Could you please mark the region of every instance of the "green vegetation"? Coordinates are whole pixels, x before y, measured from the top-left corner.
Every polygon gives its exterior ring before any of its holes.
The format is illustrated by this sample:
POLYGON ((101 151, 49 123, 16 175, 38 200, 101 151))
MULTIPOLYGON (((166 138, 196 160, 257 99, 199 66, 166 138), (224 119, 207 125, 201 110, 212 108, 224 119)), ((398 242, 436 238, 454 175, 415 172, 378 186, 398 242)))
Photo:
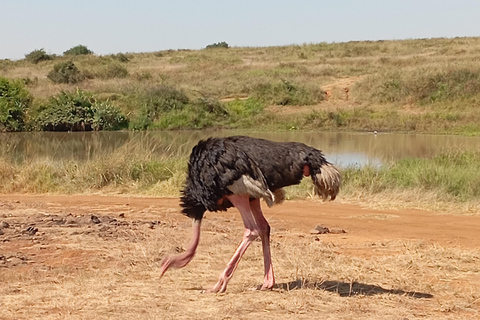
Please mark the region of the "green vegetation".
POLYGON ((439 155, 432 159, 423 159, 413 158, 400 160, 390 165, 379 168, 369 167, 358 169, 351 168, 344 171, 344 180, 347 188, 362 190, 371 194, 378 193, 390 189, 414 189, 424 191, 433 191, 441 197, 447 197, 454 198, 459 201, 467 201, 476 199, 480 199, 480 166, 478 166, 480 159, 480 152, 453 152, 439 155))
POLYGON ((9 80, 0 76, 0 131, 23 131, 25 114, 31 103, 31 97, 27 90, 24 87, 22 81, 18 80, 9 81, 9 80))
MULTIPOLYGON (((50 157, 33 159, 18 163, 6 157, 0 160, 0 179, 5 182, 0 186, 0 192, 39 192, 72 193, 95 191, 178 196, 184 182, 187 163, 187 155, 167 149, 159 154, 153 154, 154 147, 142 145, 142 141, 126 145, 108 154, 100 155, 88 160, 54 160, 50 157)), ((403 159, 381 167, 346 168, 342 170, 343 181, 342 198, 356 198, 359 194, 366 199, 377 194, 400 193, 410 191, 409 195, 416 194, 434 194, 434 200, 460 204, 470 202, 477 202, 480 198, 480 152, 452 152, 439 155, 432 159, 403 159)), ((304 179, 301 185, 287 188, 287 198, 303 198, 313 191, 310 179, 304 179)))
POLYGON ((74 131, 107 130, 116 130, 125 128, 129 125, 127 120, 116 107, 107 102, 98 101, 89 93, 78 90, 73 93, 65 92, 61 92, 58 96, 50 98, 47 104, 42 105, 32 112, 35 114, 33 124, 40 129, 46 131, 74 131))
POLYGON ((48 55, 45 51, 44 49, 39 49, 33 51, 28 54, 25 55, 25 59, 30 62, 34 64, 36 64, 42 61, 54 60, 52 59, 55 58, 51 55, 48 55))
MULTIPOLYGON (((35 109, 63 91, 87 90, 98 101, 107 101, 127 116, 131 129, 157 129, 246 128, 260 124, 267 130, 367 130, 466 134, 480 135, 480 115, 478 111, 480 99, 480 38, 454 38, 393 41, 326 43, 259 48, 231 48, 225 42, 213 43, 209 48, 228 48, 228 50, 169 50, 151 53, 127 54, 120 53, 106 56, 95 56, 87 47, 79 45, 52 60, 46 60, 43 49, 34 51, 19 61, 0 60, 2 75, 11 81, 22 79, 31 97, 31 106, 35 109), (253 106, 262 112, 250 112, 240 108, 253 106), (230 102, 236 98, 250 102, 236 102, 233 110, 230 102)), ((31 114, 25 112, 21 130, 43 127, 35 124, 31 114)))
POLYGON ((130 193, 141 193, 146 194, 153 193, 157 189, 161 189, 161 193, 176 195, 184 181, 187 162, 186 156, 181 156, 171 152, 165 152, 160 155, 152 153, 156 146, 144 145, 140 140, 135 143, 130 143, 112 152, 106 152, 87 160, 54 160, 48 155, 44 158, 38 157, 21 162, 16 162, 8 158, 0 158, 0 179, 5 182, 0 185, 0 192, 28 192, 41 193, 45 192, 60 193, 70 193, 103 191, 105 192, 126 190, 130 193))
POLYGON ((221 48, 225 48, 225 49, 229 48, 229 45, 224 41, 222 42, 214 43, 206 46, 206 49, 221 48))
POLYGON ((259 84, 252 95, 267 105, 278 105, 285 106, 289 105, 293 106, 314 105, 324 100, 324 93, 318 88, 317 90, 313 89, 310 90, 306 88, 293 84, 286 80, 275 83, 269 83, 259 84))
POLYGON ((72 61, 65 61, 67 62, 62 62, 54 65, 53 70, 48 73, 47 77, 55 83, 75 84, 79 82, 84 80, 84 76, 72 61))
POLYGON ((78 45, 76 46, 71 48, 63 53, 65 55, 88 55, 93 54, 93 52, 83 45, 78 45))
MULTIPOLYGON (((221 128, 268 130, 307 130, 384 131, 480 135, 480 38, 455 38, 388 41, 308 44, 297 46, 254 48, 231 48, 225 42, 216 43, 203 50, 171 50, 149 53, 96 56, 86 46, 78 46, 66 51, 63 56, 50 56, 42 49, 33 51, 20 61, 0 60, 0 131, 46 130, 51 131, 101 130, 190 129, 221 128), (228 50, 209 50, 212 48, 228 48, 228 50)), ((80 160, 58 160, 48 157, 20 162, 8 157, 11 146, 6 145, 0 156, 0 192, 51 192, 68 193, 94 191, 165 195, 177 195, 184 180, 188 151, 181 154, 154 153, 155 146, 140 146, 131 144, 106 155, 80 160)), ((394 194, 396 198, 405 193, 406 203, 419 195, 431 195, 432 204, 447 200, 459 206, 480 202, 480 152, 451 152, 429 159, 405 159, 380 167, 347 168, 343 170, 343 197, 357 199, 394 194)), ((289 188, 288 198, 303 197, 311 191, 310 179, 304 179, 301 185, 289 188)))

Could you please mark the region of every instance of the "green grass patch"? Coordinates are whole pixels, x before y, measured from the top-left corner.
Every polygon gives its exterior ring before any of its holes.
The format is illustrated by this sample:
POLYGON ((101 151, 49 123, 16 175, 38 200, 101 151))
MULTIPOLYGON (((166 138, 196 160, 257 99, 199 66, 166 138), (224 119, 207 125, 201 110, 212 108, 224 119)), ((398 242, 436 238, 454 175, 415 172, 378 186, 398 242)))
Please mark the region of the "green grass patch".
POLYGON ((413 158, 400 160, 386 166, 379 168, 372 167, 354 168, 349 168, 344 171, 344 188, 351 190, 362 190, 368 193, 380 193, 386 190, 399 190, 418 189, 433 192, 441 196, 447 196, 459 201, 463 201, 476 200, 480 199, 480 167, 478 164, 480 160, 480 152, 459 152, 451 152, 436 156, 432 159, 423 159, 413 158))
MULTIPOLYGON (((40 158, 17 163, 6 157, 0 159, 0 178, 3 182, 0 186, 0 192, 67 193, 108 192, 165 196, 178 196, 185 180, 188 156, 171 150, 159 153, 153 152, 154 146, 142 145, 142 141, 126 145, 110 154, 99 155, 92 159, 83 161, 71 160, 55 160, 51 158, 40 158)), ((376 195, 401 193, 407 191, 418 194, 423 192, 445 202, 460 203, 480 200, 480 152, 455 152, 451 151, 429 159, 412 158, 399 160, 380 167, 371 166, 342 168, 342 180, 341 196, 348 197, 358 195, 376 195)), ((305 198, 314 194, 311 179, 304 179, 300 185, 287 188, 287 199, 305 198)))

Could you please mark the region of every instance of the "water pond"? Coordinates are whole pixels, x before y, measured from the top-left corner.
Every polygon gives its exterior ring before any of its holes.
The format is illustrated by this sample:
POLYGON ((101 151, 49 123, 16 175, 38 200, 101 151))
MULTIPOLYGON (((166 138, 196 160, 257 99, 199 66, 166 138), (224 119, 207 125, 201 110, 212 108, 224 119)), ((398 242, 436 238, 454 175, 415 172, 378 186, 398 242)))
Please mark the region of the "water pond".
POLYGON ((112 132, 64 132, 0 133, 0 156, 9 159, 19 162, 38 157, 59 160, 85 160, 100 156, 105 156, 121 148, 126 152, 139 147, 147 149, 154 154, 171 153, 182 156, 190 153, 191 149, 199 140, 212 136, 225 136, 237 134, 242 134, 279 141, 299 141, 323 150, 328 160, 341 167, 354 166, 362 166, 368 164, 377 166, 390 161, 407 157, 428 158, 449 150, 480 150, 480 137, 469 137, 446 135, 403 134, 378 133, 312 132, 257 132, 235 131, 186 131, 112 132))

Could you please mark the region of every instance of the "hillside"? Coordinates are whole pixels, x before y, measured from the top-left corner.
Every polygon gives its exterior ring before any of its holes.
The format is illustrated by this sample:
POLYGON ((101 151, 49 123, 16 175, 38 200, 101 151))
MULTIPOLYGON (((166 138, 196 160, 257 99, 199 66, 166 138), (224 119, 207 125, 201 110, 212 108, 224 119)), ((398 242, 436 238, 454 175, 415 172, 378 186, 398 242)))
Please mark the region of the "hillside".
MULTIPOLYGON (((215 48, 199 50, 172 50, 138 54, 122 53, 106 56, 98 56, 94 54, 50 56, 50 60, 35 61, 28 52, 25 59, 17 61, 0 60, 0 76, 12 83, 16 81, 29 93, 29 99, 23 111, 24 125, 20 124, 21 130, 69 130, 110 129, 97 124, 85 127, 85 118, 82 125, 73 124, 55 127, 52 123, 65 120, 52 118, 73 101, 91 101, 93 110, 102 110, 102 115, 90 114, 91 119, 100 117, 103 122, 108 112, 125 117, 124 127, 135 129, 166 129, 215 127, 242 128, 257 127, 261 123, 264 129, 283 130, 367 130, 475 134, 480 132, 480 114, 477 110, 480 103, 480 38, 438 39, 310 44, 279 47, 240 48, 215 48), (51 73, 63 66, 62 73, 77 68, 77 73, 65 83, 60 83, 51 73)), ((2 118, 0 108, 0 131, 2 118)))

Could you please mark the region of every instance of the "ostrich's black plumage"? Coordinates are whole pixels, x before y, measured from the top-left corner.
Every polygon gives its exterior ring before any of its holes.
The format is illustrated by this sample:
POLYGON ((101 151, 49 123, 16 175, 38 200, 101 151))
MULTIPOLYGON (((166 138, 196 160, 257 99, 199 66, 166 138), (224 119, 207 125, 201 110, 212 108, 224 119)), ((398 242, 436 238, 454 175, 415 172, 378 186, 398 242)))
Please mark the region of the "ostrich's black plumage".
POLYGON ((243 136, 235 136, 226 138, 212 138, 199 142, 193 149, 189 160, 187 180, 181 199, 182 212, 193 219, 193 237, 185 252, 174 257, 166 257, 162 263, 161 276, 171 267, 181 268, 187 265, 194 256, 199 242, 201 222, 205 211, 225 210, 234 205, 240 212, 245 228, 243 240, 217 282, 210 292, 224 292, 229 281, 246 249, 258 236, 262 239, 265 273, 262 289, 272 289, 275 283, 270 250, 270 227, 261 210, 260 198, 264 199, 269 206, 282 201, 284 196, 282 188, 291 185, 298 184, 304 176, 312 176, 316 194, 334 200, 339 190, 340 176, 338 170, 325 159, 321 151, 301 143, 293 142, 280 143, 243 136))
MULTIPOLYGON (((181 198, 182 212, 193 219, 202 219, 205 210, 212 211, 225 210, 233 205, 228 201, 219 202, 222 197, 233 193, 228 187, 244 175, 248 176, 273 193, 277 190, 286 186, 298 184, 302 180, 304 173, 304 167, 307 166, 316 186, 318 185, 317 180, 323 166, 330 165, 324 157, 321 151, 298 142, 276 142, 244 136, 235 136, 224 138, 211 138, 199 142, 193 149, 189 160, 187 181, 181 198)), ((330 194, 332 201, 338 189, 330 194)))

